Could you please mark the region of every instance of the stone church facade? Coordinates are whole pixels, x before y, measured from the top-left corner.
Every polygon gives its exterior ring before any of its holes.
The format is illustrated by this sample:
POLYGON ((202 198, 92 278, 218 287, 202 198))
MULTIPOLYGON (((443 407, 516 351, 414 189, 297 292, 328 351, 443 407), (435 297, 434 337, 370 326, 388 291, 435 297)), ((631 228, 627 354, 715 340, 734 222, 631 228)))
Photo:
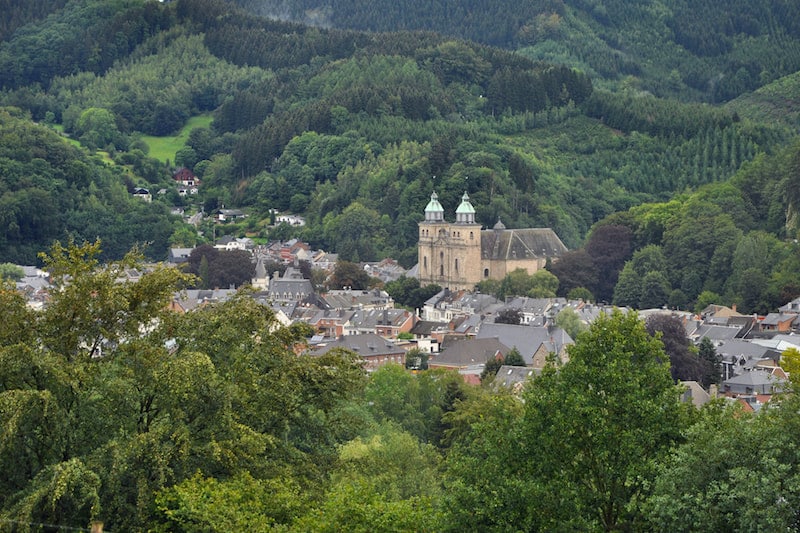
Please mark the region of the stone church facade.
POLYGON ((545 267, 548 260, 555 260, 568 250, 551 228, 507 229, 500 221, 491 229, 483 229, 475 220, 475 211, 466 192, 456 211, 455 223, 445 221, 443 208, 434 192, 425 210, 425 219, 419 223, 418 276, 421 286, 436 284, 451 290, 473 290, 477 283, 485 279, 502 279, 517 268, 521 268, 532 274, 545 267))

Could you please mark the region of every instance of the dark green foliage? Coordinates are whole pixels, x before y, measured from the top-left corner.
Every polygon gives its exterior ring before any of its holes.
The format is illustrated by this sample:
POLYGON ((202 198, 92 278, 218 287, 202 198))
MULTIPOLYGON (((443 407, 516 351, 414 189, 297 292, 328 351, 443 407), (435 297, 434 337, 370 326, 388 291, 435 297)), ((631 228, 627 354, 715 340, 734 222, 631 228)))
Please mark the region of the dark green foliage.
POLYGON ((504 365, 517 366, 526 366, 525 362, 519 351, 514 346, 505 356, 503 362, 504 365))
POLYGON ((145 252, 149 257, 159 260, 165 258, 174 223, 165 206, 157 203, 147 204, 131 196, 112 169, 89 158, 50 130, 14 115, 14 110, 0 109, 0 126, 3 132, 0 148, 0 167, 3 178, 0 188, 1 219, 0 228, 0 249, 7 260, 22 264, 35 264, 38 253, 49 246, 54 239, 72 236, 76 241, 93 240, 99 237, 107 241, 104 251, 105 257, 120 258, 137 243, 148 243, 145 252))
POLYGON ((330 288, 335 289, 365 290, 369 287, 370 279, 369 275, 356 263, 343 260, 338 260, 335 266, 334 272, 329 281, 330 288))
POLYGON ((705 371, 700 382, 706 388, 713 384, 719 384, 722 379, 722 374, 721 357, 717 352, 712 342, 708 337, 704 337, 698 347, 698 357, 703 363, 705 371))
POLYGON ((519 325, 522 321, 522 313, 520 309, 514 308, 505 308, 498 312, 495 318, 495 323, 508 324, 519 325))
POLYGON ((434 296, 441 291, 441 287, 434 284, 419 287, 419 279, 402 276, 397 280, 385 284, 384 289, 394 300, 396 304, 414 310, 421 309, 426 301, 434 296))
POLYGON ((649 480, 654 479, 653 462, 663 457, 680 440, 684 422, 660 342, 650 337, 634 313, 624 315, 618 312, 610 316, 601 316, 570 350, 570 360, 558 370, 548 369, 526 389, 521 439, 524 444, 520 454, 525 460, 528 483, 528 513, 536 518, 540 529, 562 529, 601 530, 640 529, 634 525, 641 520, 640 500, 650 489, 649 480), (628 430, 635 423, 637 431, 628 430))
POLYGON ((664 350, 669 357, 670 367, 670 372, 674 381, 695 381, 702 383, 713 371, 707 359, 699 357, 686 334, 685 326, 680 318, 666 313, 651 315, 646 321, 645 326, 649 334, 659 339, 664 345, 664 350))
MULTIPOLYGON (((53 12, 45 19, 19 29, 10 40, 0 44, 0 87, 13 88, 35 83, 47 86, 55 76, 64 76, 84 71, 100 74, 109 68, 115 61, 127 56, 148 37, 168 28, 174 23, 170 11, 156 2, 140 2, 129 0, 68 2, 64 8, 53 12)), ((5 13, 24 15, 18 9, 10 8, 5 13)))
POLYGON ((795 451, 797 444, 797 396, 790 395, 780 401, 780 407, 767 409, 754 417, 739 410, 718 405, 704 411, 700 420, 687 433, 686 443, 676 448, 659 467, 652 494, 644 505, 649 523, 643 529, 664 531, 677 529, 697 531, 716 531, 791 530, 797 527, 798 516, 796 511, 800 494, 800 466, 795 451), (768 506, 750 505, 753 500, 770 501, 768 506))
POLYGON ((495 377, 497 373, 500 368, 504 363, 504 357, 497 357, 495 358, 491 358, 487 360, 481 373, 480 376, 481 383, 488 383, 492 381, 495 377))
POLYGON ((255 266, 252 261, 251 254, 243 250, 219 250, 208 244, 204 244, 192 250, 188 262, 188 272, 197 276, 200 282, 200 288, 205 289, 222 288, 220 289, 236 288, 244 284, 249 284, 255 275, 255 266))

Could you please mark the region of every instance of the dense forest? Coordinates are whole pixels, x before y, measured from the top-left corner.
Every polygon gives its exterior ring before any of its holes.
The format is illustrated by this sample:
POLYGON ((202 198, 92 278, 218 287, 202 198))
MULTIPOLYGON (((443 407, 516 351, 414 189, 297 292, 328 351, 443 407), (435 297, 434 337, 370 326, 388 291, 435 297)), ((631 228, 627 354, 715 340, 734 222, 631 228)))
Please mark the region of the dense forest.
MULTIPOLYGON (((50 215, 29 216, 31 199, 44 190, 53 202, 75 203, 68 195, 53 194, 59 179, 14 149, 4 157, 8 165, 36 176, 37 187, 10 180, 3 198, 10 219, 3 248, 9 261, 29 262, 56 237, 103 238, 108 257, 120 257, 133 242, 151 242, 149 256, 159 259, 169 244, 195 245, 203 239, 167 220, 166 207, 211 210, 223 205, 247 208, 251 217, 227 231, 264 237, 295 236, 354 261, 393 257, 409 268, 416 259, 416 226, 431 190, 436 190, 445 206, 455 206, 466 189, 481 221, 487 228, 500 218, 510 227, 552 227, 571 249, 592 242, 593 227, 622 225, 633 237, 621 239, 616 260, 590 260, 608 251, 577 250, 556 270, 562 295, 581 287, 599 300, 629 305, 692 307, 711 297, 763 312, 798 294, 799 281, 790 271, 795 252, 783 240, 796 235, 794 187, 797 75, 789 75, 747 94, 743 85, 726 107, 699 102, 708 96, 681 93, 683 100, 656 97, 636 85, 654 83, 661 74, 642 71, 638 84, 615 85, 616 75, 603 76, 533 59, 521 48, 518 53, 430 32, 363 33, 260 18, 214 0, 184 0, 168 4, 119 0, 115 2, 72 2, 14 30, 0 46, 1 100, 19 128, 62 131, 83 148, 105 158, 97 172, 119 176, 115 183, 96 179, 95 187, 144 187, 170 191, 148 207, 126 201, 126 209, 110 208, 104 197, 92 205, 108 213, 79 222, 80 207, 43 210, 50 215), (649 245, 667 257, 650 277, 649 297, 614 286, 627 261, 649 245), (195 128, 169 161, 154 161, 144 140, 174 135, 190 117, 211 115, 210 126, 195 128), (170 164, 190 167, 204 183, 198 204, 176 196, 169 180, 170 164), (731 256, 754 238, 771 249, 758 263, 741 264, 758 280, 733 275, 731 256), (266 228, 270 210, 290 211, 307 217, 304 229, 266 228), (701 252, 689 236, 693 223, 707 243, 701 252), (139 237, 131 234, 128 211, 138 211, 139 237), (81 31, 62 32, 66 24, 81 31)), ((617 21, 621 40, 630 25, 646 23, 649 11, 632 11, 617 21)), ((770 28, 796 38, 782 3, 769 13, 784 26, 770 28)), ((730 48, 758 56, 758 45, 734 39, 730 48)), ((764 82, 792 70, 789 44, 782 69, 763 77, 764 82)), ((622 280, 637 287, 644 272, 633 275, 629 268, 622 280)), ((535 9, 554 9, 566 16, 574 9, 555 4, 535 9)), ((31 18, 20 8, 19 20, 31 18)))
POLYGON ((273 19, 296 21, 316 26, 377 31, 426 30, 518 51, 528 57, 576 67, 609 86, 627 86, 659 95, 718 102, 725 101, 800 69, 800 6, 790 0, 724 1, 657 0, 650 2, 627 2, 623 0, 532 0, 521 2, 502 0, 489 3, 474 0, 392 1, 345 0, 333 3, 316 0, 235 0, 236 4, 273 19))
MULTIPOLYGON (((631 306, 699 309, 710 303, 737 304, 744 313, 765 313, 800 295, 800 106, 800 11, 792 0, 660 1, 551 0, 483 5, 468 0, 338 3, 199 0, 0 0, 0 262, 45 266, 58 285, 45 309, 33 311, 7 281, 0 280, 0 375, 0 531, 85 528, 98 519, 110 531, 794 531, 800 529, 799 398, 787 393, 754 417, 718 402, 700 411, 678 401, 679 356, 704 370, 716 360, 713 346, 693 347, 631 314, 606 315, 577 337, 566 364, 549 367, 518 395, 493 385, 467 386, 453 373, 388 365, 367 376, 353 352, 297 358, 310 331, 302 325, 281 328, 271 312, 243 294, 182 316, 165 310, 174 292, 198 280, 165 266, 144 273, 137 283, 119 283, 121 271, 165 258, 169 245, 199 245, 224 232, 261 240, 298 237, 352 262, 393 257, 409 268, 416 260, 417 224, 434 190, 450 216, 467 190, 480 223, 489 228, 500 218, 507 227, 552 227, 572 251, 534 278, 515 276, 481 289, 503 296, 539 291, 631 306), (194 229, 172 212, 211 212, 221 206, 241 208, 249 215, 243 222, 194 229), (203 181, 197 198, 179 197, 170 175, 176 166, 188 167, 203 181), (308 223, 300 228, 268 225, 275 210, 303 215, 308 223), (165 157, 152 156, 188 125, 200 123, 165 157), (151 203, 132 196, 139 186, 153 192, 151 203)), ((420 288, 402 279, 395 288, 420 296, 420 288)))

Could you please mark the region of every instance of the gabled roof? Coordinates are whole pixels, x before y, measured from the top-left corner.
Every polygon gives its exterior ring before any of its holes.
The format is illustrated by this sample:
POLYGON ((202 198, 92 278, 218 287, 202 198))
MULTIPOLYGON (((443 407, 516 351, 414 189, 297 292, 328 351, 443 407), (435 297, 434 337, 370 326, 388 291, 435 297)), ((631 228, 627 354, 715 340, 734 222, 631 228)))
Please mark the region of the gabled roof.
POLYGON ((705 337, 706 337, 713 341, 724 341, 731 340, 737 337, 741 330, 740 327, 719 326, 704 324, 699 326, 695 332, 698 341, 705 337))
POLYGON ((541 370, 528 367, 521 367, 517 366, 503 365, 498 371, 495 378, 494 383, 509 388, 516 389, 523 385, 541 372, 541 370))
POLYGON ((711 397, 707 391, 705 391, 699 383, 695 381, 682 381, 678 383, 685 388, 685 389, 680 399, 685 402, 691 401, 695 407, 700 408, 711 400, 711 397))
POLYGON ((483 323, 477 335, 478 339, 497 337, 504 344, 513 348, 517 348, 528 366, 533 364, 533 356, 543 344, 551 352, 559 353, 564 346, 574 344, 573 339, 562 329, 558 327, 538 327, 523 325, 515 325, 491 323, 483 323))
POLYGON ((415 325, 410 332, 415 335, 420 335, 429 336, 435 331, 448 331, 448 324, 445 322, 439 322, 419 320, 415 325))
POLYGON ((366 309, 353 311, 350 322, 353 327, 360 328, 372 329, 378 326, 383 326, 400 327, 410 319, 412 315, 407 311, 403 309, 366 309))
POLYGON ((756 359, 760 360, 766 358, 772 350, 771 348, 750 342, 737 339, 731 339, 725 341, 715 348, 717 352, 721 357, 734 357, 737 359, 744 358, 747 360, 752 359, 756 359))
POLYGON ((340 337, 335 340, 315 348, 308 353, 311 355, 321 355, 335 348, 344 348, 353 351, 364 357, 404 354, 405 350, 392 342, 381 337, 375 334, 363 334, 361 335, 348 335, 340 337))
POLYGON ((444 349, 429 362, 430 366, 443 366, 459 368, 475 365, 485 364, 489 360, 493 358, 499 353, 504 355, 510 351, 509 347, 500 342, 497 338, 486 338, 482 339, 463 339, 448 343, 444 349))
POLYGON ((559 257, 568 251, 566 247, 552 229, 548 228, 527 228, 529 229, 481 230, 481 259, 496 260, 516 260, 555 257, 559 257))
POLYGON ((761 322, 762 326, 779 326, 781 323, 790 322, 796 319, 797 315, 793 313, 789 314, 781 313, 768 313, 761 322))
POLYGON ((744 372, 729 379, 724 381, 722 385, 743 385, 755 387, 761 387, 765 385, 776 385, 781 384, 786 381, 768 372, 753 370, 754 371, 744 372))
POLYGON ((324 303, 332 309, 345 309, 358 308, 359 306, 368 307, 382 307, 390 305, 390 298, 387 292, 376 289, 371 290, 332 290, 320 296, 324 303))

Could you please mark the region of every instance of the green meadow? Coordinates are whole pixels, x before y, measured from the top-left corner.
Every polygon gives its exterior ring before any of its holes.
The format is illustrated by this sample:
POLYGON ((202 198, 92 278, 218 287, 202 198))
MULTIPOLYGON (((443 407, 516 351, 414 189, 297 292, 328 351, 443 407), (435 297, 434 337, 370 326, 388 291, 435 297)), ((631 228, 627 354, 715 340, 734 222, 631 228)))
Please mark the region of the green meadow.
POLYGON ((210 114, 196 116, 190 118, 177 135, 160 137, 144 135, 140 138, 149 146, 149 156, 163 162, 174 162, 176 152, 184 146, 192 129, 210 126, 213 118, 210 114))

